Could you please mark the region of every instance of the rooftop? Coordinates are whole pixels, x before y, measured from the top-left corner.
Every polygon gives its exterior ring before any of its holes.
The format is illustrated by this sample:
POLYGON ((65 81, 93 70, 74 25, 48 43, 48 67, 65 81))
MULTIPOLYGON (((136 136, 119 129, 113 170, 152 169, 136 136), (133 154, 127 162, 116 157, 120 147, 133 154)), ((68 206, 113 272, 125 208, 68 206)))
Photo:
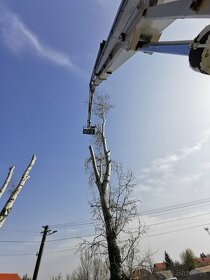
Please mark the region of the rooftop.
POLYGON ((13 273, 0 273, 0 280, 21 280, 21 278, 17 275, 19 274, 13 273))

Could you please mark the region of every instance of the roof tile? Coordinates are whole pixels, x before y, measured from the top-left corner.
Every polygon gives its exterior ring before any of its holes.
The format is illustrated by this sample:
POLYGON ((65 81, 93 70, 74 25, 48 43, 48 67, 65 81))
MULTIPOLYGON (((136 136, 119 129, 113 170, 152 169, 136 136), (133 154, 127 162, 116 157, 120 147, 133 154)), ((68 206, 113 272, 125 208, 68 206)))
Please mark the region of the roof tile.
POLYGON ((21 278, 17 275, 19 274, 13 273, 0 273, 0 280, 21 280, 21 278))

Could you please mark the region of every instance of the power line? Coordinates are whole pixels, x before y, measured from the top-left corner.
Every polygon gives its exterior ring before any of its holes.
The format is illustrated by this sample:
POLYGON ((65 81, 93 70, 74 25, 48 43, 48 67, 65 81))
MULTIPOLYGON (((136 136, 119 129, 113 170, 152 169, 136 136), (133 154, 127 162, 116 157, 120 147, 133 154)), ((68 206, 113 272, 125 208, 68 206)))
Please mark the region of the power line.
MULTIPOLYGON (((202 204, 210 203, 210 198, 204 198, 206 199, 202 199, 191 201, 189 201, 184 203, 176 204, 169 206, 147 210, 141 211, 140 215, 138 216, 145 216, 150 214, 161 215, 162 215, 162 212, 170 212, 176 210, 178 210, 184 208, 199 206, 202 204), (161 214, 159 214, 160 212, 161 214)), ((93 225, 97 224, 97 222, 85 221, 79 221, 77 222, 71 222, 67 223, 50 225, 51 227, 56 228, 60 228, 71 227, 80 226, 93 225)))
POLYGON ((40 233, 38 231, 26 230, 11 229, 10 229, 1 229, 1 231, 10 232, 22 232, 27 233, 25 232, 34 233, 40 233))
POLYGON ((74 237, 63 238, 57 239, 48 240, 47 242, 53 242, 64 241, 69 240, 80 239, 89 237, 93 237, 97 235, 93 234, 88 234, 86 235, 81 235, 74 237))
POLYGON ((56 254, 60 252, 71 251, 73 250, 71 249, 76 249, 77 247, 78 246, 74 246, 70 247, 57 250, 49 251, 45 253, 50 254, 56 254))
MULTIPOLYGON (((166 224, 183 220, 187 220, 192 218, 204 216, 209 215, 210 213, 205 213, 203 214, 202 214, 186 217, 181 218, 167 221, 156 223, 146 225, 146 226, 151 227, 159 225, 166 224)), ((92 237, 96 235, 94 234, 90 234, 86 235, 80 235, 71 237, 55 239, 51 240, 47 240, 46 242, 54 242, 70 240, 79 239, 83 238, 92 237)), ((0 243, 38 243, 41 241, 37 240, 0 240, 0 243)), ((130 230, 135 230, 139 228, 135 227, 133 228, 128 229, 130 230)), ((193 223, 200 222, 198 221, 194 221, 193 223)), ((206 225, 210 223, 205 224, 206 225)), ((180 226, 182 226, 181 224, 180 226)))
MULTIPOLYGON (((47 242, 52 242, 63 241, 67 240, 78 239, 82 238, 91 237, 95 235, 96 234, 91 234, 89 235, 80 236, 72 237, 65 238, 55 239, 45 241, 47 242)), ((41 242, 37 240, 30 241, 32 240, 28 241, 30 240, 0 240, 0 243, 36 243, 39 242, 37 243, 41 242)))
POLYGON ((52 225, 51 226, 51 227, 56 228, 64 228, 68 227, 83 226, 94 225, 97 223, 89 221, 79 222, 79 221, 77 222, 71 222, 62 224, 52 225))
POLYGON ((0 232, 5 231, 9 231, 14 232, 12 231, 17 232, 26 232, 35 233, 39 233, 39 231, 38 231, 34 228, 21 226, 21 228, 17 228, 9 227, 6 226, 6 227, 0 229, 0 232))
MULTIPOLYGON (((141 214, 142 216, 147 215, 152 213, 156 214, 158 212, 166 212, 174 210, 180 210, 180 208, 185 208, 199 205, 210 202, 209 199, 199 199, 201 200, 197 200, 179 204, 176 204, 171 206, 153 209, 151 210, 143 211, 141 214)), ((61 227, 59 228, 65 227, 91 225, 95 225, 96 223, 88 221, 89 222, 83 221, 85 222, 76 222, 61 224, 53 225, 53 227, 61 227)), ((149 226, 151 226, 150 227, 173 222, 189 219, 196 217, 200 217, 205 215, 209 215, 210 213, 203 213, 205 214, 196 215, 188 217, 181 218, 173 220, 160 222, 158 223, 146 225, 149 226)), ((31 241, 27 240, 0 240, 0 243, 36 243, 41 241, 35 240, 31 241)), ((74 237, 64 238, 53 240, 49 240, 46 242, 52 242, 70 240, 82 238, 92 237, 96 235, 92 234, 91 235, 87 235, 74 237)), ((17 231, 15 230, 13 229, 13 231, 17 231)))
MULTIPOLYGON (((201 214, 200 214, 187 217, 180 218, 172 220, 165 221, 157 223, 148 224, 148 226, 146 223, 146 226, 151 227, 159 225, 166 224, 179 221, 191 219, 197 217, 205 216, 210 215, 210 212, 205 213, 201 214)), ((69 240, 79 239, 81 238, 92 237, 96 235, 94 234, 90 234, 88 235, 80 235, 71 237, 63 238, 48 240, 45 242, 53 242, 69 240)), ((39 240, 0 240, 0 243, 35 243, 40 242, 39 240)), ((131 228, 128 230, 135 230, 138 228, 134 227, 136 228, 131 228)), ((194 221, 194 223, 196 222, 200 222, 198 221, 194 221)), ((182 226, 181 224, 180 226, 182 226)))
MULTIPOLYGON (((142 211, 140 216, 145 216, 150 214, 154 214, 163 215, 168 213, 161 213, 164 212, 179 211, 183 209, 184 208, 200 206, 202 204, 210 203, 210 199, 208 197, 207 199, 203 199, 187 202, 165 207, 142 211)), ((203 224, 192 226, 187 227, 179 229, 170 230, 170 231, 161 232, 144 236, 141 237, 144 238, 148 238, 172 233, 201 227, 209 225, 209 223, 204 223, 206 224, 203 224)), ((51 225, 56 228, 61 228, 92 225, 96 225, 96 222, 84 221, 76 222, 66 223, 54 225, 51 225)), ((210 214, 210 212, 205 213, 186 217, 180 218, 172 220, 146 225, 150 227, 159 225, 166 224, 183 220, 191 219, 197 217, 205 216, 210 214)), ((49 240, 46 242, 56 242, 69 240, 73 240, 91 237, 97 236, 94 234, 88 234, 86 235, 81 235, 74 237, 63 238, 57 239, 49 240)), ((0 243, 35 243, 40 242, 39 240, 0 240, 0 243)), ((5 254, 0 255, 0 257, 19 256, 31 256, 35 254, 27 254, 19 253, 17 254, 11 254, 13 255, 5 254)), ((71 248, 46 252, 46 254, 56 253, 70 250, 76 247, 71 248)), ((4 231, 20 231, 18 230, 12 229, 8 229, 4 231)), ((131 230, 137 229, 135 228, 131 228, 131 230)))
POLYGON ((157 236, 171 233, 176 232, 182 231, 185 230, 197 228, 202 227, 209 225, 209 223, 205 223, 207 224, 198 225, 184 228, 180 229, 174 230, 163 232, 158 233, 150 235, 144 236, 141 237, 143 238, 147 238, 157 236))
MULTIPOLYGON (((209 225, 209 223, 205 223, 207 224, 202 224, 194 226, 182 228, 183 229, 175 229, 170 231, 162 232, 145 236, 140 237, 143 238, 148 238, 172 233, 187 230, 202 227, 209 225)), ((79 237, 65 238, 61 239, 49 240, 47 242, 53 241, 57 241, 73 239, 77 239, 81 238, 92 237, 97 236, 94 234, 90 234, 88 235, 81 236, 79 237)), ((51 251, 46 252, 45 254, 57 253, 65 251, 69 251, 77 247, 75 246, 71 247, 70 247, 57 250, 51 251)), ((16 254, 0 254, 0 257, 15 256, 33 255, 34 257, 34 254, 31 254, 20 253, 16 254)))
POLYGON ((36 243, 41 241, 35 240, 36 241, 32 240, 34 241, 24 240, 0 240, 0 243, 36 243))
POLYGON ((210 212, 206 213, 200 214, 199 215, 195 215, 187 217, 180 218, 172 220, 165 221, 157 223, 149 224, 145 226, 155 226, 169 223, 173 222, 182 221, 180 220, 185 220, 193 218, 198 217, 209 215, 210 215, 210 212))
MULTIPOLYGON (((76 222, 74 223, 67 223, 63 224, 55 225, 52 227, 59 228, 66 228, 78 226, 79 226, 96 225, 100 223, 94 222, 85 222, 83 223, 81 222, 77 224, 76 222)), ((162 216, 164 215, 168 215, 168 213, 155 213, 155 208, 154 210, 154 214, 152 214, 156 217, 162 216)), ((181 208, 175 209, 175 208, 172 210, 167 210, 173 213, 176 212, 186 210, 186 209, 179 209, 181 208)), ((187 206, 188 207, 191 209, 191 208, 200 207, 200 202, 199 205, 196 205, 196 204, 192 206, 191 205, 187 206)), ((139 217, 144 216, 146 216, 150 213, 145 212, 144 213, 139 215, 139 217)), ((191 216, 193 217, 197 217, 201 215, 194 215, 196 216, 191 216)), ((210 214, 210 211, 209 213, 201 214, 204 215, 210 214)), ((186 218, 182 218, 180 219, 184 219, 186 218)), ((184 207, 185 208, 186 208, 186 206, 184 207)), ((165 223, 164 221, 163 223, 165 223)), ((209 202, 210 204, 210 201, 209 202)))
MULTIPOLYGON (((142 236, 142 238, 152 237, 153 236, 160 235, 168 233, 180 231, 190 229, 197 228, 202 226, 206 226, 209 225, 210 222, 208 223, 203 224, 190 227, 186 227, 182 229, 177 229, 170 231, 159 233, 152 235, 150 235, 142 236)), ((49 240, 46 242, 54 242, 67 240, 78 239, 90 237, 93 237, 97 235, 94 234, 88 234, 90 235, 86 235, 74 237, 67 238, 57 239, 49 240)), ((131 230, 138 229, 136 228, 131 228, 131 230)))
MULTIPOLYGON (((161 222, 149 224, 146 224, 146 226, 155 226, 159 225, 164 224, 175 222, 183 220, 191 219, 193 218, 205 216, 210 215, 210 212, 205 213, 201 214, 185 217, 179 218, 177 219, 169 220, 161 222)), ((92 222, 88 223, 84 223, 86 224, 89 224, 96 225, 96 223, 92 222)), ((62 224, 66 226, 64 227, 68 227, 68 224, 62 224)))
MULTIPOLYGON (((17 253, 13 254, 0 254, 0 257, 10 257, 15 256, 13 257, 20 256, 35 256, 35 254, 33 253, 17 253)), ((66 251, 72 251, 70 250, 78 248, 75 246, 70 246, 72 247, 68 247, 57 250, 50 251, 46 251, 45 254, 53 254, 66 251)))
MULTIPOLYGON (((169 214, 166 212, 173 212, 180 211, 186 208, 193 208, 201 205, 202 204, 210 203, 210 198, 204 198, 206 199, 201 199, 178 204, 176 204, 169 206, 158 208, 153 208, 155 209, 141 211, 140 215, 138 216, 145 216, 151 214, 156 215, 154 216, 159 216, 169 214)), ((63 228, 85 226, 97 225, 97 222, 93 222, 93 221, 88 220, 86 221, 78 221, 65 223, 59 224, 50 225, 50 227, 55 228, 63 228)), ((6 231, 23 232, 39 233, 40 232, 34 230, 32 231, 28 230, 28 228, 24 231, 21 227, 21 230, 12 228, 4 229, 4 228, 0 230, 2 231, 6 231)), ((36 241, 34 242, 38 242, 40 241, 36 241)))
POLYGON ((184 208, 196 205, 204 204, 206 203, 210 203, 210 199, 203 200, 202 198, 202 200, 198 200, 193 202, 189 202, 178 204, 176 204, 171 206, 159 208, 154 209, 150 210, 142 211, 141 214, 142 216, 155 213, 156 215, 156 213, 170 211, 182 208, 184 208))
MULTIPOLYGON (((156 217, 165 216, 171 214, 178 213, 176 212, 181 212, 191 209, 193 209, 201 206, 199 205, 196 205, 192 206, 187 207, 189 208, 181 209, 177 209, 169 211, 169 214, 168 212, 164 213, 156 213, 154 212, 152 216, 152 217, 156 217)), ((142 216, 147 216, 147 214, 143 215, 142 216)), ((141 215, 139 215, 140 216, 141 218, 141 215)))

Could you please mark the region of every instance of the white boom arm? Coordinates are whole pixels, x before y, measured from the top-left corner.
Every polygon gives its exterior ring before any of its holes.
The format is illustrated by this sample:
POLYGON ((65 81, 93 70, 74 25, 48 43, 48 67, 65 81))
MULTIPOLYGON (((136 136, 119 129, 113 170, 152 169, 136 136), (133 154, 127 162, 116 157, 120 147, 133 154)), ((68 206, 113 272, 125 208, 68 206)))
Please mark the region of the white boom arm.
MULTIPOLYGON (((166 42, 165 45, 159 41, 163 31, 174 21, 181 18, 210 18, 210 7, 209 0, 122 0, 107 40, 101 43, 91 77, 90 82, 90 93, 87 128, 91 129, 91 120, 92 102, 95 89, 102 81, 107 79, 115 70, 137 52, 140 51, 152 53, 152 51, 189 55, 192 41, 176 42, 166 42), (170 51, 166 52, 167 46, 170 47, 170 51), (175 52, 176 46, 179 51, 175 52), (182 52, 181 47, 185 50, 182 52)), ((85 131, 86 134, 93 134, 85 131)))

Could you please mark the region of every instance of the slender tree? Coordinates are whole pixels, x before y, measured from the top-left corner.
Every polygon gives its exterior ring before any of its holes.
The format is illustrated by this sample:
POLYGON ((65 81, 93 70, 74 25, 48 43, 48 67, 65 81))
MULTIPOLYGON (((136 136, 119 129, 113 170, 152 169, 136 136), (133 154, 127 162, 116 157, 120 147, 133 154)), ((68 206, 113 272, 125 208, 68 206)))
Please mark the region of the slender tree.
POLYGON ((165 250, 164 258, 164 262, 165 264, 167 269, 172 269, 174 265, 174 263, 172 259, 171 259, 169 255, 165 250))
MULTIPOLYGON (((22 176, 20 181, 15 189, 12 191, 10 196, 0 213, 0 227, 2 227, 2 226, 9 214, 16 200, 18 195, 22 189, 26 182, 30 177, 29 174, 36 160, 36 156, 34 154, 28 166, 22 176)), ((11 167, 9 170, 9 172, 5 182, 4 183, 1 189, 0 193, 5 191, 5 190, 9 183, 11 179, 14 168, 15 167, 11 167)))
POLYGON ((31 280, 31 279, 28 275, 26 272, 25 276, 24 274, 22 280, 31 280))
POLYGON ((187 271, 189 271, 197 267, 197 264, 195 258, 196 258, 195 255, 192 250, 188 248, 189 249, 184 249, 186 250, 182 252, 180 256, 182 261, 182 263, 187 271))
POLYGON ((62 273, 60 273, 56 276, 52 276, 51 279, 52 280, 63 280, 63 278, 62 273))
POLYGON ((92 256, 91 252, 90 250, 80 251, 80 264, 78 268, 74 271, 72 275, 67 275, 67 277, 71 280, 108 280, 109 278, 109 272, 107 266, 101 256, 92 256))
POLYGON ((1 188, 0 189, 0 197, 2 196, 10 182, 13 174, 14 170, 15 167, 13 166, 9 168, 9 171, 7 176, 1 188))
POLYGON ((89 246, 93 249, 101 247, 104 248, 104 252, 108 254, 108 264, 110 271, 110 280, 122 280, 126 273, 130 273, 134 262, 137 245, 140 236, 145 232, 140 223, 137 223, 135 232, 128 229, 129 222, 133 219, 137 217, 137 204, 139 201, 134 199, 132 196, 133 189, 137 182, 134 175, 131 171, 124 171, 121 164, 111 161, 111 152, 108 147, 105 133, 106 117, 107 113, 113 106, 111 105, 107 96, 97 95, 94 104, 93 111, 98 120, 96 127, 96 132, 91 146, 89 146, 90 158, 86 163, 86 165, 90 173, 90 183, 94 182, 97 187, 97 192, 93 191, 93 199, 91 205, 94 219, 101 222, 101 228, 100 226, 96 229, 97 235, 89 246), (112 174, 112 182, 111 179, 111 172, 112 174))

